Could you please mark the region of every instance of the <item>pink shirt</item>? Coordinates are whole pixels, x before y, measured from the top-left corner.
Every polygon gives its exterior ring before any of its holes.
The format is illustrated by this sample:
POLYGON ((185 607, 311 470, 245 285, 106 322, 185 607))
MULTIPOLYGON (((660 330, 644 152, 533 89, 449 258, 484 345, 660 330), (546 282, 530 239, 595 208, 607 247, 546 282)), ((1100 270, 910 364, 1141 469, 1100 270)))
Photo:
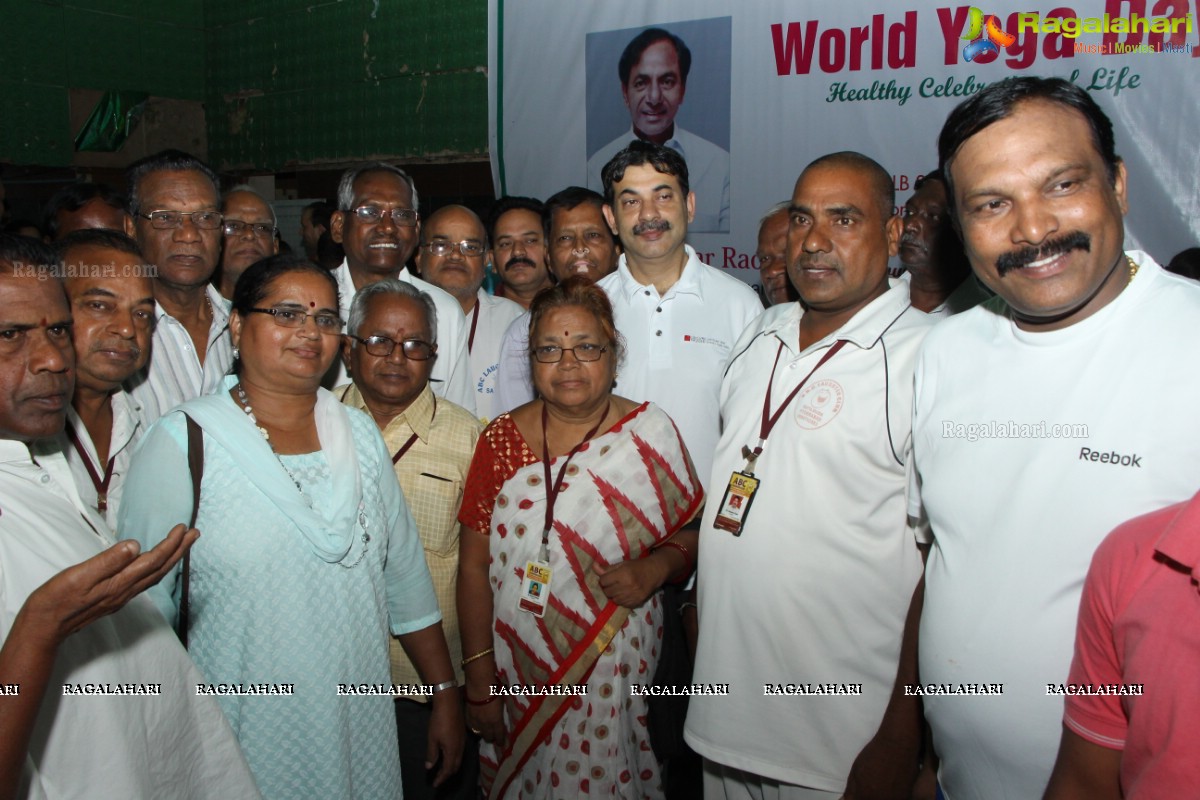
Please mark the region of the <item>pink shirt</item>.
POLYGON ((1190 500, 1128 521, 1107 537, 1095 554, 1083 591, 1070 684, 1142 686, 1143 695, 1067 695, 1065 722, 1075 733, 1096 744, 1123 751, 1119 778, 1126 798, 1192 797, 1200 786, 1200 629, 1200 492, 1190 500))

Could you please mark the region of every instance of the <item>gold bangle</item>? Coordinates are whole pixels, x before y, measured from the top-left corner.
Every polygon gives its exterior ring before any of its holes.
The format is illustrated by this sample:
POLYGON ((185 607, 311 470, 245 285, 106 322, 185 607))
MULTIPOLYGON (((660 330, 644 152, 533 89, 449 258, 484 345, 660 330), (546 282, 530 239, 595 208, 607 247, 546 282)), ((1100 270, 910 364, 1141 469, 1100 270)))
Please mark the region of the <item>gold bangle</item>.
POLYGON ((464 668, 471 663, 490 654, 494 653, 494 647, 490 647, 484 650, 465 658, 461 662, 461 667, 464 668))

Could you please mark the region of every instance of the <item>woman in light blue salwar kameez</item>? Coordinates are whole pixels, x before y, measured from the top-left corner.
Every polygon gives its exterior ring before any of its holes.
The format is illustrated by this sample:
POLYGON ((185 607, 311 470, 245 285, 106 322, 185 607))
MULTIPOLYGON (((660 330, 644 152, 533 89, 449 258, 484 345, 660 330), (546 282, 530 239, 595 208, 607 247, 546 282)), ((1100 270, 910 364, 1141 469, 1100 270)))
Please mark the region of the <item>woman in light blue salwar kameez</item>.
MULTIPOLYGON (((216 692, 266 798, 398 798, 401 784, 392 697, 377 691, 390 686, 388 635, 400 635, 430 685, 454 680, 422 547, 378 430, 366 415, 346 407, 318 385, 340 344, 336 286, 303 260, 279 257, 254 264, 239 281, 230 328, 241 351, 238 375, 227 377, 224 392, 191 400, 160 419, 145 435, 126 481, 126 499, 119 514, 122 533, 152 547, 161 532, 191 517, 192 501, 185 413, 203 428, 204 467, 196 526, 202 533, 191 554, 188 650, 210 683, 196 690, 216 692), (283 412, 298 408, 309 412, 290 419, 283 412)), ((151 592, 170 622, 178 613, 181 584, 178 568, 151 592)), ((452 736, 439 740, 443 760, 458 763, 452 736)), ((458 709, 457 689, 449 688, 444 698, 458 709)))

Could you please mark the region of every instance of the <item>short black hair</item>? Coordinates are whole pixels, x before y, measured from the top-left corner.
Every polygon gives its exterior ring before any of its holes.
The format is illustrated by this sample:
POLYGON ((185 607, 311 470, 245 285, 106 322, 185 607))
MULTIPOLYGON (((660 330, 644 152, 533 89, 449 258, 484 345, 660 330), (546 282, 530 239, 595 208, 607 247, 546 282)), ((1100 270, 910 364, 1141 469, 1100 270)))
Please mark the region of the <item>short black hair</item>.
POLYGON ((615 154, 601 171, 605 202, 611 206, 614 200, 613 189, 614 185, 623 179, 626 169, 631 166, 643 166, 648 164, 661 174, 671 175, 676 178, 685 197, 689 191, 688 169, 685 159, 673 148, 638 139, 631 141, 627 147, 615 154))
POLYGON ((535 198, 522 196, 506 196, 499 199, 491 208, 486 222, 487 234, 489 242, 495 242, 495 228, 500 218, 510 211, 518 209, 527 210, 538 216, 539 220, 543 218, 544 212, 544 204, 535 198))
POLYGON ((941 183, 944 187, 947 183, 944 175, 940 168, 931 171, 917 178, 913 185, 914 191, 919 190, 929 181, 935 181, 941 183))
POLYGON ((987 127, 1010 116, 1018 105, 1026 101, 1041 100, 1059 105, 1080 113, 1089 125, 1094 146, 1104 162, 1110 184, 1115 184, 1120 157, 1116 154, 1112 123, 1088 92, 1074 83, 1060 78, 1044 78, 1033 76, 1009 77, 993 83, 954 108, 946 119, 938 139, 939 169, 945 177, 949 206, 954 209, 954 197, 950 163, 966 141, 987 127))
POLYGON ((68 253, 73 249, 92 246, 113 250, 134 256, 140 259, 144 258, 138 243, 125 233, 106 229, 81 229, 68 234, 54 243, 53 248, 60 260, 65 260, 68 253))
POLYGON ((680 37, 658 27, 644 30, 632 39, 624 49, 618 63, 618 71, 622 86, 627 86, 633 67, 637 64, 645 50, 659 41, 669 41, 675 49, 679 64, 681 82, 686 85, 692 59, 690 50, 680 37))
POLYGON ((329 283, 334 292, 335 300, 335 307, 340 307, 340 298, 337 281, 331 272, 313 263, 303 256, 296 254, 278 254, 261 259, 247 268, 239 278, 235 286, 231 303, 233 309, 243 317, 251 313, 251 309, 258 307, 269 292, 273 281, 283 275, 293 273, 310 273, 319 275, 329 283))
POLYGON ((814 168, 822 166, 845 167, 860 171, 869 177, 872 182, 876 202, 884 223, 892 217, 895 207, 895 190, 891 174, 872 158, 855 151, 840 151, 821 156, 806 166, 801 175, 814 168))
POLYGON ((98 199, 106 205, 123 213, 128 213, 128 204, 125 196, 105 184, 79 181, 60 188, 48 201, 44 210, 42 229, 44 233, 52 239, 57 239, 59 225, 58 214, 62 212, 76 212, 89 202, 98 199))
POLYGON ((328 230, 331 226, 331 215, 335 209, 334 206, 326 201, 316 201, 305 206, 301 212, 308 211, 312 214, 310 218, 312 226, 323 226, 328 230))
MULTIPOLYGON (((603 196, 594 190, 578 186, 571 186, 554 194, 546 201, 542 218, 545 236, 549 239, 552 226, 554 211, 559 210, 571 210, 582 204, 590 204, 598 210, 602 209, 605 201, 603 196)), ((614 234, 614 242, 616 238, 614 234)))
POLYGON ((218 176, 207 164, 191 154, 175 149, 167 149, 139 160, 129 166, 126 173, 128 188, 129 212, 136 217, 141 211, 139 191, 142 180, 150 173, 161 171, 181 172, 186 171, 198 171, 211 181, 216 198, 220 201, 220 182, 218 176))
MULTIPOLYGON (((39 239, 8 233, 0 232, 0 262, 12 267, 25 266, 53 267, 61 263, 53 248, 39 239)), ((0 273, 14 273, 13 269, 3 269, 0 273)))

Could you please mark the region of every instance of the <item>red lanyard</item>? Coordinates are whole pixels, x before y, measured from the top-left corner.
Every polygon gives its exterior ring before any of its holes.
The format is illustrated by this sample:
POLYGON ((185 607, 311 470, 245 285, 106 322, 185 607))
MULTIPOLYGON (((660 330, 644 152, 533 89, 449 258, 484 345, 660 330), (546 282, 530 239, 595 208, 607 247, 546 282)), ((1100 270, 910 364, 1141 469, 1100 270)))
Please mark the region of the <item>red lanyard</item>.
POLYGON ((115 454, 110 457, 102 479, 98 474, 94 466, 69 419, 65 426, 66 434, 82 461, 97 493, 97 510, 103 514, 107 509, 107 496, 113 473, 115 461, 115 454))
POLYGON ((606 405, 604 413, 593 428, 587 432, 581 441, 568 453, 559 470, 557 477, 552 483, 549 451, 547 433, 548 411, 544 401, 541 418, 543 441, 543 461, 546 486, 547 502, 540 557, 543 563, 548 562, 548 543, 554 517, 554 507, 564 479, 565 473, 571 459, 598 431, 601 425, 608 415, 611 405, 611 399, 606 405))
MULTIPOLYGON (((391 459, 394 466, 404 456, 415 443, 418 439, 418 435, 414 432, 409 438, 396 452, 391 459)), ((435 395, 433 398, 433 409, 431 417, 436 415, 436 409, 437 401, 435 395)))
POLYGON ((473 349, 473 345, 480 312, 480 302, 478 298, 473 310, 468 343, 468 353, 470 354, 473 349))
POLYGON ((784 345, 780 342, 765 395, 758 444, 752 451, 747 447, 743 447, 743 455, 750 463, 751 468, 753 463, 762 452, 767 438, 784 411, 816 371, 822 366, 847 344, 847 340, 838 340, 825 354, 816 365, 788 395, 778 409, 772 414, 770 410, 772 387, 778 364, 784 345))

